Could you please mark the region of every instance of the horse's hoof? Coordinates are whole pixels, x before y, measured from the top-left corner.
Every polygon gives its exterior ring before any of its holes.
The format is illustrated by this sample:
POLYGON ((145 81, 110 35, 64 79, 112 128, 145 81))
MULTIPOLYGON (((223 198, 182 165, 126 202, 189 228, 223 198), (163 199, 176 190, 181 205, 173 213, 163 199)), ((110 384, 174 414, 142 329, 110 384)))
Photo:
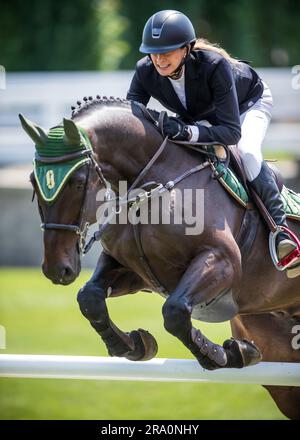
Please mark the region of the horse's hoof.
POLYGON ((223 368, 223 367, 217 364, 212 360, 207 357, 199 357, 198 355, 197 360, 201 367, 207 370, 212 371, 218 369, 223 368))
POLYGON ((146 361, 151 359, 156 356, 158 350, 158 346, 156 341, 154 337, 147 331, 142 329, 138 329, 131 332, 129 335, 134 342, 135 346, 134 350, 127 353, 125 356, 128 360, 137 361, 146 361))
POLYGON ((258 347, 257 347, 251 342, 245 339, 241 340, 237 340, 233 339, 226 340, 223 344, 224 349, 226 350, 228 361, 226 367, 231 368, 241 368, 259 363, 262 359, 262 355, 258 347))

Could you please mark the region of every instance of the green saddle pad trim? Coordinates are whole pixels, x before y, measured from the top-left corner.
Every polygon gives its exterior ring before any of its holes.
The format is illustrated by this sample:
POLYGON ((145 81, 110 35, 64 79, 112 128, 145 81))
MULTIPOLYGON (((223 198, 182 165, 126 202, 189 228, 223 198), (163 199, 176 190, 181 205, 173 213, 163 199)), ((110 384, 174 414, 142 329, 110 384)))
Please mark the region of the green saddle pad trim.
MULTIPOLYGON (((250 201, 250 197, 242 184, 231 169, 226 167, 220 162, 214 165, 216 172, 222 176, 218 178, 221 183, 224 187, 242 206, 246 207, 250 201)), ((285 211, 288 218, 294 219, 300 221, 300 195, 285 186, 284 185, 281 194, 282 199, 285 211)))
MULTIPOLYGON (((56 199, 66 182, 73 172, 81 167, 86 163, 90 161, 90 157, 82 157, 82 156, 71 160, 58 163, 42 162, 37 159, 33 159, 34 171, 34 175, 41 195, 44 201, 51 203, 56 199)), ((45 158, 59 157, 79 151, 88 149, 92 151, 92 147, 86 132, 82 128, 78 127, 81 135, 81 140, 80 145, 65 145, 64 140, 64 128, 59 126, 50 129, 46 145, 40 146, 36 144, 36 149, 39 155, 45 158)))

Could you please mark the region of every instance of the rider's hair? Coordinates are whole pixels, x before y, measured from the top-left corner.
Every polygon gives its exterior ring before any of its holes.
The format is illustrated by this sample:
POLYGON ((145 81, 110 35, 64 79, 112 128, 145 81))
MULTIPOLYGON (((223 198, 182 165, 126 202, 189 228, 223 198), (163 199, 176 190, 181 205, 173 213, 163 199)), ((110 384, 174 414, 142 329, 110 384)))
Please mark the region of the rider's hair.
POLYGON ((239 64, 239 60, 236 59, 232 57, 231 56, 226 50, 221 47, 216 43, 212 43, 209 41, 203 38, 198 38, 195 43, 193 47, 193 49, 201 49, 213 51, 219 54, 225 58, 231 63, 237 65, 239 64))

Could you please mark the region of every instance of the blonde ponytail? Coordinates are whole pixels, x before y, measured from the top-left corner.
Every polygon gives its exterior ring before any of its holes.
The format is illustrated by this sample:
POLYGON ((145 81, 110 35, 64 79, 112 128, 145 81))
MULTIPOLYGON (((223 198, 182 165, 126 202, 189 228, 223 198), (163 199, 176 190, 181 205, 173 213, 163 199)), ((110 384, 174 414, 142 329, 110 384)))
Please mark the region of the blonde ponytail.
POLYGON ((195 43, 193 49, 199 49, 210 50, 215 52, 219 54, 229 61, 231 63, 235 65, 239 65, 239 60, 236 59, 230 56, 230 54, 216 43, 212 43, 207 40, 203 38, 198 38, 195 43))

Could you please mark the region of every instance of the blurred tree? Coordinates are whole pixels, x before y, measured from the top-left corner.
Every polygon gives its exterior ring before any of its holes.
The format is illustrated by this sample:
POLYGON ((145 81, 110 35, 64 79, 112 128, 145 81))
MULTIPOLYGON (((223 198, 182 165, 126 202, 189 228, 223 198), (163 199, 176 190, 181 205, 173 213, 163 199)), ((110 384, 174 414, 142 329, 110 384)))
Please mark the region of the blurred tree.
POLYGON ((95 30, 97 26, 97 18, 91 2, 83 0, 65 0, 61 2, 49 0, 40 1, 36 0, 25 1, 21 0, 11 0, 7 2, 3 2, 1 6, 0 23, 0 60, 7 70, 85 70, 96 68, 97 47, 92 44, 95 40, 95 30))
POLYGON ((98 24, 98 30, 95 35, 98 35, 98 52, 101 56, 98 56, 98 68, 101 70, 114 70, 118 69, 122 60, 126 57, 130 50, 130 44, 126 40, 122 38, 124 32, 128 26, 129 20, 120 15, 120 1, 116 0, 104 0, 95 2, 95 7, 98 24))
POLYGON ((251 60, 255 65, 262 66, 272 65, 279 66, 299 64, 300 40, 300 0, 263 0, 222 0, 171 0, 144 2, 137 0, 64 0, 60 1, 48 0, 41 2, 37 0, 11 0, 7 2, 1 2, 0 15, 0 64, 4 65, 8 71, 15 70, 89 70, 132 69, 138 59, 142 56, 138 51, 141 40, 143 27, 146 21, 152 14, 161 9, 177 9, 188 15, 195 27, 197 35, 219 43, 234 56, 238 58, 251 60))

